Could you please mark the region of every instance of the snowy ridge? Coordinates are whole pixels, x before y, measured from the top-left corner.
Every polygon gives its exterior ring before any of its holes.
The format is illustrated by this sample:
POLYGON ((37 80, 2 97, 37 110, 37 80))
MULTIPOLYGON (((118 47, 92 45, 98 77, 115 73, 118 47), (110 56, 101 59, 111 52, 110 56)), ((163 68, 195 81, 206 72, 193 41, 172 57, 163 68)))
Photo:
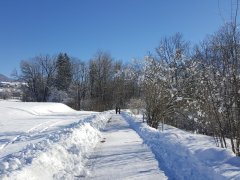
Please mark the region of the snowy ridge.
POLYGON ((86 173, 84 167, 84 159, 92 150, 99 141, 101 137, 101 134, 99 130, 103 128, 111 116, 110 112, 106 112, 88 117, 81 121, 72 124, 67 127, 52 133, 48 135, 46 139, 35 144, 32 143, 22 150, 20 152, 11 154, 1 159, 0 160, 0 179, 40 179, 52 179, 53 176, 55 180, 63 178, 71 179, 82 176, 86 173))
MULTIPOLYGON (((146 123, 141 123, 141 119, 136 120, 136 117, 131 117, 128 113, 123 113, 122 117, 123 116, 136 131, 141 137, 144 141, 152 150, 155 155, 156 159, 158 159, 160 168, 163 170, 170 179, 219 179, 217 180, 226 179, 239 179, 240 177, 239 171, 240 171, 239 163, 233 163, 238 162, 237 158, 229 150, 215 147, 211 143, 209 148, 205 145, 201 146, 198 141, 199 140, 201 144, 203 135, 195 135, 195 139, 191 142, 194 135, 193 134, 176 129, 170 130, 166 130, 163 132, 150 127, 146 123)), ((207 135, 204 140, 208 143, 207 135)))
POLYGON ((72 113, 76 112, 76 111, 64 104, 60 103, 54 103, 30 102, 25 102, 27 103, 22 102, 4 101, 0 101, 2 103, 4 103, 4 107, 7 111, 11 111, 11 113, 17 113, 22 115, 22 113, 32 115, 48 115, 51 113, 72 113), (21 103, 21 106, 18 105, 21 103))

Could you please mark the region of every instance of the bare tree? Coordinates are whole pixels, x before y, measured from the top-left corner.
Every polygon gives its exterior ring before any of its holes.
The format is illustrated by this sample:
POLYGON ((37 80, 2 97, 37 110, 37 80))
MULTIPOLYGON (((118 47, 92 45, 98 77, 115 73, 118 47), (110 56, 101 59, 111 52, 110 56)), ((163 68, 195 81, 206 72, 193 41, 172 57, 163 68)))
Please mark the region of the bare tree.
POLYGON ((25 89, 25 100, 30 101, 45 102, 47 101, 50 94, 50 88, 53 84, 54 76, 55 69, 56 71, 55 59, 50 57, 51 56, 45 55, 47 56, 38 56, 34 58, 30 61, 22 61, 21 64, 21 76, 20 76, 23 81, 27 83, 27 86, 23 89, 25 89))
POLYGON ((100 111, 112 108, 112 99, 111 84, 113 76, 113 72, 112 63, 113 59, 112 58, 109 54, 102 52, 98 52, 95 56, 90 62, 89 69, 89 76, 90 90, 90 94, 92 102, 92 108, 100 111))
POLYGON ((73 65, 73 72, 72 83, 70 87, 70 96, 72 97, 72 101, 73 105, 72 105, 74 108, 79 110, 82 109, 82 102, 86 96, 87 92, 88 84, 88 71, 87 67, 85 63, 79 60, 77 60, 72 63, 73 65))

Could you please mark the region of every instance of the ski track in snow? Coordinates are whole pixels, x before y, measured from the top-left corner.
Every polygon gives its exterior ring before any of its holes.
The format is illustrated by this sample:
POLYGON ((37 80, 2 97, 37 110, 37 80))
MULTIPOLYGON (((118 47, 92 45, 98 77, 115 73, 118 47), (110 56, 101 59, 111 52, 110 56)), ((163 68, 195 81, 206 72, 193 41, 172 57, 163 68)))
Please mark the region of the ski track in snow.
MULTIPOLYGON (((47 121, 39 124, 33 127, 26 131, 26 132, 14 137, 10 140, 1 145, 0 150, 0 152, 10 144, 13 144, 21 141, 25 141, 29 140, 34 137, 41 134, 42 133, 53 127, 54 127, 59 124, 63 124, 61 123, 66 122, 66 118, 65 120, 61 120, 47 121)), ((81 118, 79 119, 75 118, 79 121, 87 116, 81 116, 81 118)))
POLYGON ((21 135, 16 136, 12 138, 13 139, 7 142, 1 146, 0 151, 10 144, 12 144, 16 142, 20 141, 24 139, 26 140, 26 138, 30 138, 30 137, 38 134, 44 131, 49 128, 50 125, 47 124, 51 124, 54 122, 48 121, 47 122, 41 123, 31 128, 21 135))

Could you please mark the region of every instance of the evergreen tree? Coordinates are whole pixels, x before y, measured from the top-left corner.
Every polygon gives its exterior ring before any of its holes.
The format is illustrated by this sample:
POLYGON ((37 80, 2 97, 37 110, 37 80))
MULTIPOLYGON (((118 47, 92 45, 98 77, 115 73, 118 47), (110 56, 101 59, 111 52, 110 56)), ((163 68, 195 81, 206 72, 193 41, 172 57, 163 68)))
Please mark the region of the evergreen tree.
POLYGON ((68 91, 70 85, 72 80, 72 69, 70 59, 66 53, 60 53, 57 58, 56 66, 57 66, 56 83, 56 85, 55 85, 58 90, 64 91, 68 91))

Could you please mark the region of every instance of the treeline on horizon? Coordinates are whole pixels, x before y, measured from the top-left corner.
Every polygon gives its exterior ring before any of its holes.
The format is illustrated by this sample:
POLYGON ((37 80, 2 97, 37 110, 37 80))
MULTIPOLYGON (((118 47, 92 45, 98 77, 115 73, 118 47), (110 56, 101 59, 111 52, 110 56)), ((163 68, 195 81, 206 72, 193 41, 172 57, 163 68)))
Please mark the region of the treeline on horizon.
POLYGON ((169 37, 165 37, 161 39, 159 44, 154 52, 145 56, 142 60, 124 64, 123 62, 114 60, 110 54, 103 52, 99 52, 88 62, 72 58, 65 53, 60 53, 57 57, 45 56, 37 56, 30 60, 20 62, 21 72, 19 76, 28 85, 23 87, 23 101, 54 102, 62 102, 67 104, 76 109, 80 109, 102 111, 112 109, 117 105, 123 108, 141 109, 145 115, 148 123, 151 127, 158 128, 162 123, 162 129, 164 123, 186 130, 207 135, 213 136, 217 146, 224 148, 231 146, 233 152, 240 157, 240 39, 240 33, 237 27, 236 23, 227 23, 215 33, 197 45, 191 46, 189 42, 183 39, 183 36, 179 33, 169 37), (226 138, 230 139, 229 145, 226 138))
POLYGON ((26 82, 28 85, 23 87, 23 95, 22 100, 25 101, 48 102, 62 102, 70 106, 75 109, 79 110, 83 109, 88 110, 102 111, 114 108, 115 105, 125 107, 128 100, 135 96, 139 97, 138 86, 136 85, 137 81, 130 73, 126 71, 130 66, 124 65, 122 61, 114 61, 110 54, 105 52, 100 51, 88 62, 73 58, 72 58, 65 53, 60 53, 56 56, 44 55, 37 56, 28 61, 22 61, 20 65, 21 73, 19 77, 22 81, 26 82))

